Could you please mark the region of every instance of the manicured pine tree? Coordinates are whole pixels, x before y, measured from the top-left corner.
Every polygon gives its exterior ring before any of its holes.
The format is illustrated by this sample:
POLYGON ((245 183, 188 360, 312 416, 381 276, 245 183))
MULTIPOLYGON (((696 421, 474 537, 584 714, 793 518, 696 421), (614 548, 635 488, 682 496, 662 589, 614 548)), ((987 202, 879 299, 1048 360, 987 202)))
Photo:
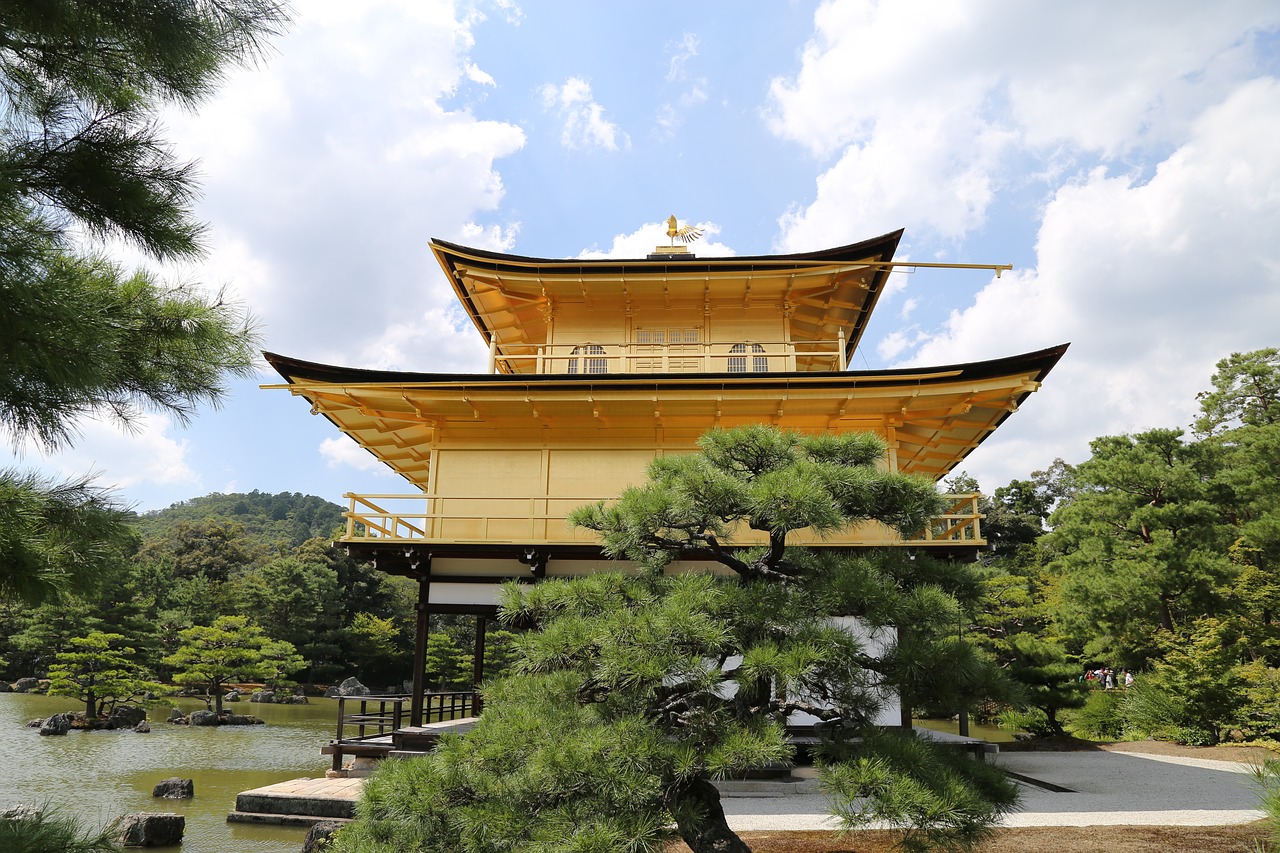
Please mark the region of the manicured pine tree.
POLYGON ((164 663, 174 669, 174 682, 204 689, 207 701, 213 704, 216 713, 221 714, 223 695, 228 684, 245 681, 267 682, 284 676, 303 667, 305 663, 289 643, 273 640, 244 616, 222 616, 208 626, 194 626, 179 633, 180 645, 176 652, 164 658, 164 663))
POLYGON ((122 702, 142 701, 147 693, 159 692, 163 686, 151 680, 134 659, 134 649, 124 645, 123 635, 95 631, 84 637, 72 639, 70 649, 60 652, 49 669, 49 695, 69 696, 85 702, 85 717, 100 718, 107 716, 122 702))

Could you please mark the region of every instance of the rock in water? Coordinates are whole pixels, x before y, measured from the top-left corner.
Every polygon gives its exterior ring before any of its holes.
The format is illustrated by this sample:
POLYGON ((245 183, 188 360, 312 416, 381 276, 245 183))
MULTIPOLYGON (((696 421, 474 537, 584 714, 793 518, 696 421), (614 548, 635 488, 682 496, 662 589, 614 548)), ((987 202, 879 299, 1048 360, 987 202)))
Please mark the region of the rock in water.
POLYGON ((354 677, 349 677, 342 682, 339 687, 340 696, 365 696, 370 695, 370 690, 354 677))
POLYGON ((153 790, 153 797, 158 797, 172 799, 186 799, 194 797, 194 783, 192 779, 185 779, 178 777, 170 777, 157 784, 153 790))
POLYGON ((255 703, 269 704, 276 702, 276 692, 268 690, 256 691, 251 694, 250 702, 255 703))
POLYGON ((123 816, 112 823, 110 829, 122 845, 134 847, 161 847, 180 845, 185 829, 185 818, 181 815, 173 813, 131 813, 123 816))
POLYGON ((213 711, 205 710, 198 710, 190 714, 188 718, 190 725, 197 726, 212 726, 218 724, 217 716, 213 711))
POLYGON ((106 721, 106 729, 123 729, 128 728, 133 729, 146 720, 147 713, 144 708, 133 706, 124 706, 114 709, 106 721))
POLYGON ((66 735, 71 727, 72 715, 68 713, 55 714, 46 719, 39 729, 39 734, 43 736, 56 735, 66 735))
POLYGON ((320 853, 326 848, 329 837, 344 825, 341 821, 320 821, 310 827, 303 844, 301 853, 320 853))

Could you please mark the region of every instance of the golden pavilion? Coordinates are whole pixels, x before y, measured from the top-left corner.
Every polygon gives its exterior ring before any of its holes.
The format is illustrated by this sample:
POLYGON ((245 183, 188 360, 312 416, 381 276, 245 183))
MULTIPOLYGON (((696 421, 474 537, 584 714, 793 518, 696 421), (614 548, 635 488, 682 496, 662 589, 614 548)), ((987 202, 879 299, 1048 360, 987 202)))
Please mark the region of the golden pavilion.
MULTIPOLYGON (((437 240, 430 245, 458 299, 488 348, 487 372, 468 374, 366 370, 318 364, 269 353, 267 359, 286 381, 284 387, 407 481, 406 494, 349 494, 348 526, 339 544, 381 570, 417 579, 420 588, 419 647, 428 613, 493 613, 499 584, 505 580, 577 575, 619 565, 604 558, 592 532, 568 527, 565 516, 580 505, 617 496, 626 486, 642 483, 648 463, 659 455, 690 452, 707 429, 762 422, 801 432, 871 431, 887 441, 886 467, 939 480, 949 473, 1033 393, 1065 351, 1066 345, 995 360, 921 368, 851 371, 848 366, 894 266, 934 266, 894 261, 900 231, 838 248, 786 255, 702 258, 675 244, 634 260, 542 259, 474 249, 437 240)), ((971 558, 984 546, 977 495, 956 495, 949 512, 907 540, 877 524, 865 524, 823 541, 825 548, 907 547, 971 558)), ((421 694, 422 665, 418 662, 413 693, 421 694)))

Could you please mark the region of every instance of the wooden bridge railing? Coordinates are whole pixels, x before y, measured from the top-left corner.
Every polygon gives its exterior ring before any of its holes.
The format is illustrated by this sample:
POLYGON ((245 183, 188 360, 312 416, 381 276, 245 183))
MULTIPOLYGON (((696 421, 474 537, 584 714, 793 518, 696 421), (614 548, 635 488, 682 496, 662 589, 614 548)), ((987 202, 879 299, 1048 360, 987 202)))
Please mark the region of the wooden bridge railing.
MULTIPOLYGON (((332 767, 334 771, 342 770, 343 755, 384 755, 392 749, 392 737, 397 730, 410 725, 410 707, 413 697, 408 694, 338 697, 338 716, 335 740, 322 751, 332 755, 332 767)), ((423 723, 433 723, 478 716, 483 706, 479 696, 475 691, 424 692, 423 723)))

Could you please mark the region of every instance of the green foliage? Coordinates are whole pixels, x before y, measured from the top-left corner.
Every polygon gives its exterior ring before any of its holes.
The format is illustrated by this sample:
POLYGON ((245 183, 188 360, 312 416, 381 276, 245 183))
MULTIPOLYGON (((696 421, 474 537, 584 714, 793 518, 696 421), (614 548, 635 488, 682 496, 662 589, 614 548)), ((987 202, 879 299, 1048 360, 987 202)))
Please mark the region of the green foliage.
POLYGON ((1126 718, 1122 713, 1122 706, 1128 699, 1148 689, 1136 682, 1134 687, 1127 691, 1103 690, 1094 690, 1090 691, 1083 705, 1070 716, 1070 724, 1073 732, 1084 737, 1108 740, 1116 740, 1125 736, 1126 718))
MULTIPOLYGON (((0 653, 8 662, 8 678, 44 674, 54 654, 68 647, 70 639, 98 630, 125 635, 137 651, 139 663, 166 680, 173 672, 163 661, 177 650, 179 631, 229 615, 252 614, 270 636, 291 642, 311 665, 295 677, 324 682, 339 679, 361 665, 380 684, 398 683, 408 676, 416 587, 405 579, 387 576, 352 561, 325 539, 311 537, 312 530, 332 531, 342 508, 312 496, 252 492, 193 499, 136 519, 136 534, 123 528, 119 545, 109 548, 90 539, 94 559, 75 557, 84 579, 59 578, 67 592, 49 604, 30 608, 0 605, 0 653), (390 643, 374 656, 354 649, 362 640, 348 629, 359 613, 387 622, 390 643)), ((450 629, 464 648, 471 648, 470 618, 450 629)), ((20 548, 35 548, 36 536, 13 536, 20 548)), ((0 528, 0 539, 24 529, 15 524, 0 528)), ((76 555, 69 541, 61 539, 67 560, 76 555)))
POLYGON ((1254 766, 1252 770, 1253 777, 1259 788, 1260 805, 1266 816, 1265 820, 1270 831, 1269 844, 1262 850, 1274 850, 1280 843, 1280 760, 1267 758, 1260 764, 1254 766))
POLYGON ((276 558, 262 566, 243 573, 236 579, 235 590, 237 612, 254 614, 256 622, 271 636, 302 647, 314 637, 327 611, 337 597, 337 578, 334 570, 323 562, 307 562, 291 557, 276 558))
POLYGON ((258 626, 250 624, 244 616, 225 616, 219 618, 210 626, 194 626, 179 633, 181 645, 174 653, 165 658, 165 663, 175 669, 174 680, 178 683, 204 688, 207 701, 212 701, 217 712, 221 713, 224 688, 229 683, 245 681, 260 681, 278 683, 286 675, 302 667, 304 663, 290 644, 271 640, 258 626))
POLYGON ((49 695, 66 695, 84 702, 86 717, 99 718, 107 716, 122 702, 144 701, 146 694, 160 691, 162 686, 148 678, 146 673, 133 661, 134 649, 123 645, 124 637, 117 634, 93 632, 85 637, 73 639, 69 650, 60 652, 49 669, 49 695))
POLYGON ((673 749, 640 719, 603 719, 593 708, 577 701, 574 677, 564 672, 518 678, 492 684, 486 691, 486 709, 475 730, 465 738, 446 738, 434 754, 404 762, 384 762, 366 785, 356 820, 338 833, 332 849, 340 853, 376 853, 409 850, 446 853, 476 853, 500 849, 551 851, 660 851, 673 834, 655 817, 662 793, 651 760, 673 749))
POLYGON ((996 723, 1000 728, 1015 732, 1022 732, 1038 737, 1043 737, 1063 734, 1060 721, 1057 730, 1050 725, 1047 714, 1039 708, 1019 709, 1010 708, 1002 711, 996 716, 996 723))
POLYGON ((261 56, 265 39, 279 31, 286 20, 281 5, 267 0, 240 0, 197 4, 165 0, 121 0, 109 9, 79 2, 55 4, 10 3, 0 15, 0 77, 4 80, 7 113, 0 158, 0 199, 20 200, 29 216, 43 223, 47 207, 59 209, 95 235, 123 237, 159 258, 197 254, 202 227, 193 221, 190 208, 195 192, 192 166, 176 162, 160 136, 155 114, 167 103, 190 107, 211 95, 228 66, 252 64, 261 56))
MULTIPOLYGON (((1240 668, 1244 650, 1239 632, 1231 622, 1208 617, 1198 621, 1192 630, 1175 641, 1168 641, 1163 659, 1157 662, 1139 695, 1145 697, 1150 691, 1161 691, 1167 699, 1162 721, 1148 714, 1141 727, 1155 736, 1165 736, 1182 742, 1215 744, 1220 740, 1224 722, 1237 719, 1247 700, 1245 679, 1240 668)), ((1137 725, 1136 712, 1129 712, 1130 719, 1137 725)))
POLYGON ((835 813, 846 827, 881 824, 900 833, 899 846, 908 851, 969 849, 992 833, 991 813, 993 805, 1009 809, 1016 800, 1016 788, 998 768, 973 759, 962 751, 933 748, 928 742, 907 733, 889 731, 869 732, 858 742, 823 745, 822 781, 835 796, 835 813))
POLYGON ((256 558, 261 554, 277 555, 283 550, 298 548, 311 539, 320 538, 327 542, 343 524, 343 507, 318 497, 287 492, 271 494, 255 490, 247 493, 216 493, 183 501, 137 517, 135 524, 147 540, 162 540, 176 545, 184 539, 183 529, 214 523, 238 525, 241 537, 252 544, 246 550, 256 558))
MULTIPOLYGON (((28 436, 55 449, 73 443, 77 422, 92 414, 132 424, 146 409, 161 411, 184 423, 203 405, 216 405, 226 392, 227 376, 250 376, 258 342, 251 323, 236 304, 188 288, 163 286, 148 272, 129 273, 103 258, 70 258, 52 244, 40 252, 9 259, 0 251, 0 426, 14 436, 28 436)), ((0 242, 7 238, 5 223, 0 221, 0 242)))
POLYGON ((1214 389, 1197 394, 1203 416, 1196 423, 1197 432, 1204 434, 1215 434, 1234 425, 1261 426, 1280 424, 1280 349, 1272 347, 1245 353, 1234 353, 1216 364, 1217 371, 1211 381, 1214 389))
POLYGON ((0 849, 10 853, 118 853, 123 850, 108 829, 92 830, 85 827, 76 818, 59 814, 49 809, 27 810, 19 807, 5 816, 0 816, 0 849))
POLYGON ((1098 438, 1092 443, 1093 457, 1077 468, 1077 493, 1055 511, 1046 545, 1057 554, 1051 568, 1063 575, 1059 626, 1083 644, 1084 655, 1138 668, 1157 655, 1156 631, 1171 633, 1220 606, 1220 586, 1234 574, 1226 553, 1231 534, 1212 498, 1208 483, 1215 459, 1210 449, 1200 444, 1184 442, 1181 430, 1156 429, 1136 435, 1098 438))
MULTIPOLYGON (((150 409, 186 422, 202 405, 216 405, 225 394, 227 376, 252 376, 257 338, 245 313, 237 304, 184 287, 164 287, 147 270, 128 272, 93 249, 94 238, 123 239, 157 259, 198 257, 203 229, 191 211, 196 189, 192 165, 177 162, 160 135, 159 112, 168 105, 191 106, 210 95, 229 66, 250 64, 261 56, 263 42, 287 22, 281 5, 267 0, 190 3, 173 0, 120 0, 107 7, 87 2, 9 3, 0 6, 0 298, 0 431, 16 444, 28 438, 55 449, 72 443, 80 420, 90 415, 130 423, 150 409)), ((127 534, 118 508, 85 480, 57 484, 0 471, 0 595, 36 603, 92 577, 97 547, 109 547, 127 534)))
POLYGON ((0 598, 14 598, 33 604, 57 598, 74 589, 91 589, 105 572, 107 565, 119 561, 134 542, 123 522, 125 514, 109 495, 85 479, 61 483, 7 469, 0 469, 0 598))
POLYGON ((366 612, 355 613, 347 632, 349 654, 356 668, 356 677, 363 679, 366 668, 396 653, 396 638, 397 630, 393 620, 389 618, 382 618, 366 612))

